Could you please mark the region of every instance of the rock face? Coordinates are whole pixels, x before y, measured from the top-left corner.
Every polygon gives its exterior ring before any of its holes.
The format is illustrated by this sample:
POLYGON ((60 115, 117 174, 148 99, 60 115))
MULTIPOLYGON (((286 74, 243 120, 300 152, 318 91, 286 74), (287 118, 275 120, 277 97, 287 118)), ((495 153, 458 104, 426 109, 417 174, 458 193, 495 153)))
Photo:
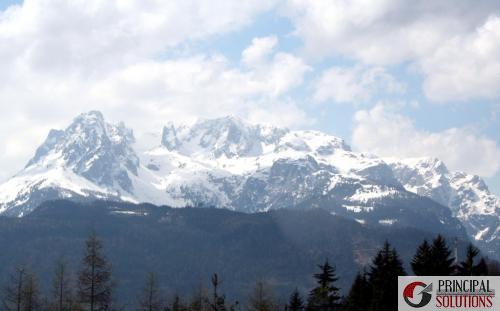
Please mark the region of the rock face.
POLYGON ((487 249, 491 250, 493 256, 493 252, 500 250, 500 199, 491 193, 485 183, 480 177, 462 172, 450 172, 441 160, 433 158, 418 158, 402 160, 387 160, 393 169, 394 174, 407 190, 432 199, 437 202, 450 208, 454 216, 462 222, 472 240, 487 249))
POLYGON ((441 161, 433 159, 382 159, 372 155, 353 151, 342 139, 316 131, 294 131, 283 128, 248 124, 234 117, 199 121, 189 126, 166 125, 154 144, 148 148, 138 148, 132 132, 122 124, 115 125, 107 123, 99 112, 90 112, 78 116, 66 130, 52 130, 24 169, 0 187, 0 213, 12 216, 22 216, 34 210, 41 202, 57 198, 69 198, 73 200, 91 200, 97 198, 111 198, 116 200, 165 204, 176 207, 193 206, 211 206, 252 213, 284 208, 305 209, 320 207, 333 213, 353 219, 364 225, 407 226, 459 236, 467 234, 493 255, 500 250, 498 243, 498 219, 499 199, 490 193, 480 177, 449 171, 441 161))

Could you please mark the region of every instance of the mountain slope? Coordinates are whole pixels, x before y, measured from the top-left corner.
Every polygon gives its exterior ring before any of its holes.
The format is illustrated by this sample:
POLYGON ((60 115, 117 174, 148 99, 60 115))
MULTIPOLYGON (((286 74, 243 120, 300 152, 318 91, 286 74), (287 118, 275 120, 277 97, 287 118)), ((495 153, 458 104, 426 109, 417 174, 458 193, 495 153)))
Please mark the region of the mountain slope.
POLYGON ((396 177, 409 191, 428 197, 450 208, 452 212, 464 225, 469 235, 476 243, 492 251, 500 251, 500 199, 491 193, 485 183, 480 177, 462 172, 450 172, 442 161, 434 158, 416 158, 403 160, 385 159, 391 166, 396 177))
MULTIPOLYGON (((287 299, 291 291, 298 287, 301 292, 307 292, 314 284, 311 276, 316 272, 317 265, 327 258, 336 265, 342 292, 346 293, 359 269, 370 263, 377 250, 387 238, 397 250, 407 265, 417 246, 424 238, 432 239, 435 233, 400 226, 364 225, 321 209, 301 210, 282 209, 277 211, 250 214, 210 208, 187 208, 179 209, 162 206, 103 201, 88 203, 77 203, 66 200, 45 202, 32 213, 23 218, 0 217, 0 247, 4 256, 0 256, 0 280, 6 280, 8 275, 18 264, 26 264, 38 273, 44 290, 50 290, 55 263, 63 255, 70 264, 69 271, 78 272, 85 240, 93 229, 103 241, 104 251, 113 266, 113 278, 116 282, 115 298, 126 304, 136 304, 135 298, 142 288, 146 272, 156 272, 162 285, 161 292, 168 297, 176 293, 188 298, 201 283, 208 287, 211 274, 217 272, 223 281, 221 291, 227 294, 229 299, 245 300, 257 281, 266 280, 273 288, 273 292, 281 299, 287 299)), ((462 247, 466 241, 460 241, 462 247)))
POLYGON ((149 202, 177 207, 192 206, 212 206, 246 212, 259 212, 282 208, 305 209, 320 207, 336 214, 351 218, 362 224, 374 224, 410 226, 427 230, 445 232, 450 235, 463 236, 466 228, 470 238, 481 242, 482 247, 493 254, 500 253, 498 242, 498 199, 489 193, 480 179, 460 173, 451 173, 439 165, 426 169, 423 164, 377 158, 373 155, 353 151, 342 139, 316 131, 297 131, 269 126, 247 124, 238 118, 230 117, 199 121, 191 125, 166 125, 151 145, 135 141, 133 133, 122 124, 115 125, 107 123, 99 112, 89 112, 79 116, 63 131, 53 130, 25 168, 0 187, 0 213, 12 216, 21 216, 31 213, 41 202, 58 198, 68 198, 79 201, 103 198, 134 202, 149 202))

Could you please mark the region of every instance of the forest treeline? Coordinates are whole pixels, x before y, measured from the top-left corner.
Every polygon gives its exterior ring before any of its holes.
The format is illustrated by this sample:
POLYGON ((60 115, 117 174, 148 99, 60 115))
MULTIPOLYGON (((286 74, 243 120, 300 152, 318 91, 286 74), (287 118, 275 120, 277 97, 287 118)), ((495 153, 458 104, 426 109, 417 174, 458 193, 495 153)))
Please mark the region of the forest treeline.
MULTIPOLYGON (((308 293, 301 293, 297 288, 291 293, 287 302, 280 302, 274 296, 271 286, 263 281, 257 283, 244 304, 226 297, 220 288, 222 281, 216 272, 210 279, 210 288, 198 287, 188 298, 177 294, 167 298, 161 290, 161 285, 154 270, 146 274, 142 290, 135 297, 136 304, 124 306, 113 299, 115 284, 112 277, 111 265, 104 255, 102 242, 93 232, 85 242, 85 248, 79 270, 75 273, 69 271, 68 264, 62 257, 55 265, 53 278, 49 293, 43 294, 36 273, 25 266, 18 266, 12 272, 3 289, 1 310, 10 311, 84 311, 125 310, 152 311, 228 311, 236 310, 263 311, 397 311, 397 277, 407 275, 397 251, 387 241, 377 253, 369 266, 359 272, 346 296, 341 296, 335 266, 327 260, 318 266, 314 275, 315 285, 308 293)), ((479 257, 479 250, 471 244, 468 246, 464 260, 457 263, 443 236, 438 235, 433 241, 429 242, 425 240, 419 245, 410 264, 414 275, 442 276, 453 275, 467 276, 486 275, 498 275, 499 270, 498 264, 479 257)))

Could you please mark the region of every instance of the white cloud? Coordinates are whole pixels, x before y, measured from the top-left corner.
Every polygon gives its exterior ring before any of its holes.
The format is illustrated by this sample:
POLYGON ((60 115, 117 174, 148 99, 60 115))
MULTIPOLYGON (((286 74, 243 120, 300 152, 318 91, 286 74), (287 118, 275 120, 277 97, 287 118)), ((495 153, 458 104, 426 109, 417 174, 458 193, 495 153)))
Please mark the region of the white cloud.
POLYGON ((486 177, 494 176, 500 169, 500 148, 494 140, 478 135, 472 128, 452 128, 439 132, 429 132, 416 128, 413 121, 384 104, 378 104, 370 110, 361 110, 356 113, 353 134, 353 146, 357 149, 374 153, 380 156, 395 157, 423 157, 427 156, 436 157, 444 161, 450 169, 464 171, 486 177))
POLYGON ((276 46, 278 42, 277 36, 269 36, 267 37, 262 37, 254 38, 251 45, 242 52, 242 59, 243 63, 251 67, 261 65, 267 59, 265 59, 273 50, 276 46))
POLYGON ((275 1, 255 0, 232 1, 228 0, 202 1, 191 0, 179 1, 147 0, 73 0, 69 1, 53 0, 26 0, 21 6, 12 6, 4 12, 0 12, 0 57, 4 63, 19 63, 44 74, 78 73, 88 75, 105 73, 109 70, 149 57, 157 57, 172 48, 191 41, 237 30, 250 23, 256 15, 272 8, 275 1))
POLYGON ((172 1, 144 0, 26 0, 22 5, 12 6, 0 13, 0 120, 2 126, 0 130, 0 179, 22 167, 48 133, 49 128, 63 128, 76 114, 93 109, 101 110, 111 121, 124 121, 137 132, 158 131, 167 120, 190 121, 197 117, 217 117, 229 114, 236 115, 249 120, 296 126, 312 121, 286 93, 303 83, 305 73, 312 69, 301 59, 291 54, 278 51, 278 37, 255 38, 240 62, 231 62, 222 55, 192 52, 192 44, 233 31, 237 31, 250 24, 257 15, 274 8, 276 1, 260 0, 172 1), (249 66, 243 61, 258 61, 260 66, 249 66), (268 43, 262 46, 262 39, 268 43))
POLYGON ((476 98, 496 99, 500 97, 500 18, 492 15, 486 22, 473 33, 464 37, 456 37, 443 43, 430 55, 422 60, 422 70, 426 76, 424 84, 424 91, 429 98, 438 101, 454 100, 465 101, 476 98))
POLYGON ((376 95, 387 95, 396 93, 400 94, 405 91, 405 85, 397 80, 382 67, 377 67, 365 68, 361 66, 356 66, 352 67, 333 67, 328 69, 323 72, 318 80, 315 84, 314 99, 321 102, 329 100, 333 100, 339 103, 362 103, 370 100, 376 95))
POLYGON ((304 42, 307 55, 318 58, 340 55, 366 64, 379 65, 402 64, 412 63, 424 76, 424 89, 427 96, 434 100, 443 101, 464 100, 478 98, 500 98, 500 69, 499 52, 500 48, 499 29, 500 1, 475 1, 471 0, 443 1, 426 0, 422 1, 380 0, 367 1, 363 0, 346 1, 340 0, 320 0, 316 1, 298 0, 289 0, 283 13, 291 18, 296 33, 304 42))

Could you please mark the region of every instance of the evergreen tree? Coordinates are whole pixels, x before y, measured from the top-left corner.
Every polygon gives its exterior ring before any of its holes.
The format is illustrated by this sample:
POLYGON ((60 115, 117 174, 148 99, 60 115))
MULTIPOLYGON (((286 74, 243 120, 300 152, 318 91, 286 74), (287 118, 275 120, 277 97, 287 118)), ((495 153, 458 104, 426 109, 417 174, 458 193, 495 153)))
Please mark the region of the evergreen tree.
POLYGON ((432 244, 431 252, 433 263, 432 269, 428 275, 433 276, 447 276, 452 275, 453 271, 453 263, 454 259, 451 256, 451 251, 447 245, 445 239, 439 234, 433 241, 433 246, 432 244))
POLYGON ((368 310, 371 302, 371 288, 366 273, 358 273, 355 279, 347 297, 345 302, 344 311, 364 311, 368 310))
POLYGON ((226 310, 225 303, 225 296, 223 295, 219 295, 218 291, 219 285, 220 287, 221 282, 217 274, 216 273, 212 276, 211 281, 213 289, 213 293, 212 300, 210 304, 210 309, 213 311, 224 311, 226 310))
POLYGON ((418 248, 411 262, 411 266, 414 273, 416 275, 422 276, 433 275, 433 270, 434 262, 432 253, 432 249, 427 240, 424 240, 422 244, 418 248))
POLYGON ((27 272, 25 266, 20 266, 15 269, 15 271, 10 277, 9 284, 5 288, 4 292, 4 296, 2 300, 3 310, 8 311, 20 311, 22 310, 24 295, 23 295, 27 272))
POLYGON ((249 311, 270 311, 275 309, 276 307, 274 300, 272 296, 271 291, 267 285, 264 282, 258 281, 249 299, 249 311))
POLYGON ((303 300, 298 290, 299 289, 295 289, 291 295, 287 306, 287 310, 290 311, 302 311, 305 309, 303 300))
POLYGON ((307 310, 330 311, 339 309, 340 304, 339 288, 335 287, 335 283, 338 279, 336 276, 335 268, 328 263, 327 259, 324 264, 317 266, 320 268, 320 272, 314 275, 317 283, 317 287, 312 290, 309 295, 307 305, 307 310))
POLYGON ((94 311, 109 310, 111 306, 112 293, 111 276, 111 271, 110 266, 102 253, 102 249, 103 249, 101 241, 96 237, 95 233, 92 233, 86 242, 86 247, 78 280, 78 289, 80 301, 83 306, 87 310, 94 311))
POLYGON ((73 297, 73 293, 70 278, 70 273, 69 273, 66 261, 62 258, 60 258, 56 265, 54 279, 53 278, 51 297, 50 306, 51 310, 62 311, 69 311, 73 309, 74 300, 73 297))
POLYGON ((162 310, 162 303, 160 298, 158 281, 156 274, 152 273, 147 273, 146 281, 139 298, 139 309, 137 310, 144 311, 158 311, 162 310))
POLYGON ((476 247, 471 244, 469 244, 466 251, 466 260, 461 262, 458 268, 458 274, 462 276, 470 276, 474 275, 475 269, 474 262, 475 256, 479 255, 479 251, 476 247))
POLYGON ((475 259, 479 254, 480 252, 478 248, 471 244, 469 244, 467 248, 466 255, 466 259, 459 264, 458 271, 458 275, 465 276, 488 275, 488 267, 483 257, 476 266, 475 263, 475 259))
POLYGON ((370 310, 373 311, 397 311, 397 277, 406 275, 405 274, 402 263, 395 249, 391 248, 390 244, 386 241, 382 249, 378 252, 373 261, 369 276, 369 280, 371 287, 372 296, 370 310))

